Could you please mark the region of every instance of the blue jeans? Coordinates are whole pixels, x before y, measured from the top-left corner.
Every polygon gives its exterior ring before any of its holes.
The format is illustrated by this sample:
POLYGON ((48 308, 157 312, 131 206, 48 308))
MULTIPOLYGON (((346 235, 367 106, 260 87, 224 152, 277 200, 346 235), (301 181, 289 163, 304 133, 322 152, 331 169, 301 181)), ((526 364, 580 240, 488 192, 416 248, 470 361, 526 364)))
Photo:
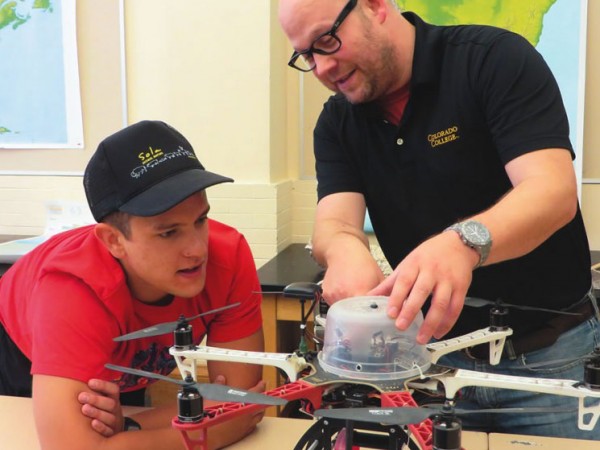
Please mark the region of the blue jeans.
MULTIPOLYGON (((578 429, 578 398, 505 389, 478 387, 467 387, 458 392, 456 407, 462 409, 474 409, 512 407, 525 407, 572 408, 574 412, 565 413, 471 414, 459 416, 463 423, 463 429, 516 434, 547 436, 592 440, 600 440, 600 419, 592 431, 586 431, 578 429)), ((530 364, 576 357, 586 355, 600 345, 600 324, 597 317, 593 317, 561 335, 552 346, 521 355, 515 360, 502 359, 498 365, 492 366, 484 361, 470 358, 463 352, 455 352, 440 358, 439 364, 464 369, 525 377, 553 378, 583 381, 584 363, 580 362, 540 367, 529 367, 530 364)), ((599 404, 600 398, 586 399, 586 406, 599 404)), ((589 415, 585 415, 585 423, 589 422, 589 415)))

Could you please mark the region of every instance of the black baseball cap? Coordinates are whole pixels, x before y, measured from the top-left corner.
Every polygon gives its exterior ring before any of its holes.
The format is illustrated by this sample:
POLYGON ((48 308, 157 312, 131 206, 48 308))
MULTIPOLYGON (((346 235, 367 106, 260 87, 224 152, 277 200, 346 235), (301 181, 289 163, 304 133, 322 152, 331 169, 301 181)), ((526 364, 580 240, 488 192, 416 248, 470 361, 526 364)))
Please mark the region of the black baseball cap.
POLYGON ((102 141, 88 163, 84 173, 83 183, 88 203, 93 216, 99 222, 110 213, 120 211, 139 216, 152 216, 160 214, 172 208, 193 194, 213 185, 225 182, 233 182, 233 179, 207 171, 197 158, 191 145, 185 137, 171 126, 161 121, 153 121, 145 120, 129 126, 109 136, 102 141))

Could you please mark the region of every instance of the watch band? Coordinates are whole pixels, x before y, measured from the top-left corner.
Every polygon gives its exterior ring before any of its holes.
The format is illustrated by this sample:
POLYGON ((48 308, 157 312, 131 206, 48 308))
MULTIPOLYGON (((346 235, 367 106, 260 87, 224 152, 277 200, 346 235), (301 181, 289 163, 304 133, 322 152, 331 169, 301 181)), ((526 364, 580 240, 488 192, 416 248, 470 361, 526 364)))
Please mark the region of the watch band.
POLYGON ((452 230, 458 234, 464 244, 476 251, 479 256, 479 260, 473 269, 476 269, 484 264, 489 255, 492 243, 491 234, 485 225, 480 222, 473 220, 467 220, 465 221, 456 223, 446 228, 444 231, 452 230))
POLYGON ((124 419, 123 424, 123 431, 136 431, 141 430, 141 425, 136 421, 130 417, 125 416, 123 419, 124 419))

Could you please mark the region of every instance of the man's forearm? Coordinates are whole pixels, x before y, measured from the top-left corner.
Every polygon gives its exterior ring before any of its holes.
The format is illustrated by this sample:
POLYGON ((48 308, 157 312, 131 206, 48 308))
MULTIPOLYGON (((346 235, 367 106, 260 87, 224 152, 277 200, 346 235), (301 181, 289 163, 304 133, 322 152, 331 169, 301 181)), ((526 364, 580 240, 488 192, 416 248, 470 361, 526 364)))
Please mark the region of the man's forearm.
POLYGON ((488 263, 495 263, 523 256, 538 247, 554 233, 568 223, 574 216, 577 206, 576 197, 552 195, 541 188, 535 187, 531 190, 525 183, 513 190, 491 209, 475 216, 475 220, 480 220, 489 227, 493 240, 492 250, 488 259, 488 263))
POLYGON ((360 253, 369 252, 369 242, 367 236, 361 231, 341 224, 337 224, 329 222, 329 223, 318 225, 316 224, 312 239, 312 250, 313 256, 318 263, 324 267, 328 267, 331 260, 342 259, 348 256, 349 253, 360 252, 360 253))

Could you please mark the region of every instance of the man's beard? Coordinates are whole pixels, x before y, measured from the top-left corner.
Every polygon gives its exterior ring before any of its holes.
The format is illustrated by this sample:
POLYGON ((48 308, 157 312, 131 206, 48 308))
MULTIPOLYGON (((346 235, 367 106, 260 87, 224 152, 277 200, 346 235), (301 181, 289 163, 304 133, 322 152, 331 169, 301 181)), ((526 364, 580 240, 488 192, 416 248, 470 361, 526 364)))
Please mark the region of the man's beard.
POLYGON ((385 45, 379 49, 373 49, 372 54, 377 54, 381 55, 380 59, 367 61, 367 69, 361 71, 365 78, 362 86, 360 95, 350 98, 342 92, 347 101, 353 104, 358 104, 371 102, 380 98, 393 88, 396 77, 400 75, 393 57, 393 48, 389 45, 385 45))

